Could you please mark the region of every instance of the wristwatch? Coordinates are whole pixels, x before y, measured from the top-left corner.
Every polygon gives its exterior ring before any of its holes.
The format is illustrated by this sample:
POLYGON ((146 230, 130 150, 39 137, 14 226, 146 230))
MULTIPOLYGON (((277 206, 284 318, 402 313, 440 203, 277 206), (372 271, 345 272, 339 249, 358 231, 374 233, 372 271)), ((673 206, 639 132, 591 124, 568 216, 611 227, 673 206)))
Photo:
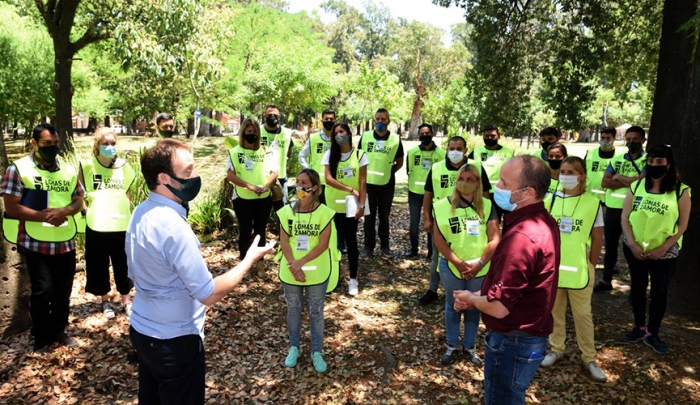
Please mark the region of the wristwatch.
POLYGON ((361 209, 365 209, 365 205, 359 205, 360 210, 361 209))

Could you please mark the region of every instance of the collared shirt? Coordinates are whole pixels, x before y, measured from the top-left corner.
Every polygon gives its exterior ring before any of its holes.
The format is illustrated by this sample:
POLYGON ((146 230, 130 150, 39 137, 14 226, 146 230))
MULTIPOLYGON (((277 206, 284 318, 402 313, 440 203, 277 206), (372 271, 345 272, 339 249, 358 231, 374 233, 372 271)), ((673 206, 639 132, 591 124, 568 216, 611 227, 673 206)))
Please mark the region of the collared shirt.
POLYGON ((539 202, 505 214, 503 224, 503 234, 492 258, 490 269, 484 279, 480 294, 487 297, 488 302, 498 300, 509 310, 509 314, 502 319, 497 319, 482 312, 482 319, 486 327, 500 333, 522 330, 537 336, 547 336, 553 331, 553 320, 551 313, 556 296, 558 283, 558 271, 560 263, 560 239, 557 223, 546 210, 543 203, 539 202))
POLYGON ((200 303, 214 292, 215 283, 200 252, 200 245, 194 233, 186 221, 186 210, 178 203, 156 192, 151 192, 148 198, 134 210, 126 235, 126 249, 128 269, 128 275, 134 282, 135 292, 130 323, 139 333, 158 339, 168 339, 180 336, 197 334, 204 338, 203 330, 206 306, 200 303))
MULTIPOLYGON (((32 238, 26 233, 25 225, 25 221, 20 219, 18 229, 17 245, 34 252, 49 255, 54 255, 66 253, 75 249, 75 242, 74 238, 63 242, 42 242, 32 238)), ((2 184, 0 188, 0 194, 6 194, 22 198, 24 190, 24 183, 18 170, 16 165, 12 164, 7 169, 3 177, 2 184)), ((32 162, 36 165, 39 170, 45 170, 51 172, 55 172, 60 170, 60 166, 58 160, 52 165, 45 167, 38 162, 33 152, 30 155, 32 162)), ((79 179, 72 193, 72 197, 83 196, 85 191, 79 179)))

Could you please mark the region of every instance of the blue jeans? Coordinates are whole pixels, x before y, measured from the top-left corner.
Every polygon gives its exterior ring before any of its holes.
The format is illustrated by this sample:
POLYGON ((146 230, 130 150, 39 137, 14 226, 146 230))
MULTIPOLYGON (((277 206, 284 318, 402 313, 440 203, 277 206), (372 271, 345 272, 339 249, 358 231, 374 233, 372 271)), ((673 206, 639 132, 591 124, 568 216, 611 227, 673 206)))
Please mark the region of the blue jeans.
MULTIPOLYGON (((419 227, 420 223, 423 200, 424 195, 414 193, 410 191, 408 192, 409 212, 410 217, 409 228, 410 242, 412 250, 417 251, 419 244, 419 235, 420 231, 419 227)), ((432 233, 427 233, 427 244, 428 254, 432 253, 433 244, 432 241, 432 233)))
POLYGON ((548 343, 548 337, 530 336, 526 337, 520 336, 507 336, 490 330, 485 337, 484 391, 486 405, 497 404, 525 404, 525 393, 543 359, 548 343))
POLYGON ((286 319, 289 336, 290 346, 300 347, 301 319, 303 304, 303 292, 306 290, 307 305, 310 321, 312 352, 322 352, 324 325, 324 315, 323 317, 325 295, 328 282, 327 280, 325 283, 313 286, 299 286, 282 283, 284 294, 288 309, 286 319))
POLYGON ((448 261, 441 257, 439 264, 439 274, 442 281, 445 292, 445 321, 447 341, 450 346, 459 347, 460 324, 463 316, 464 318, 463 347, 468 349, 475 344, 480 318, 480 311, 476 309, 462 311, 458 312, 454 310, 454 304, 455 300, 452 293, 456 290, 468 290, 472 292, 480 291, 483 281, 483 277, 467 280, 457 278, 448 267, 448 261))
POLYGON ((437 293, 441 278, 437 270, 439 259, 440 254, 433 241, 432 246, 432 252, 430 266, 430 275, 429 290, 433 291, 433 292, 437 293))

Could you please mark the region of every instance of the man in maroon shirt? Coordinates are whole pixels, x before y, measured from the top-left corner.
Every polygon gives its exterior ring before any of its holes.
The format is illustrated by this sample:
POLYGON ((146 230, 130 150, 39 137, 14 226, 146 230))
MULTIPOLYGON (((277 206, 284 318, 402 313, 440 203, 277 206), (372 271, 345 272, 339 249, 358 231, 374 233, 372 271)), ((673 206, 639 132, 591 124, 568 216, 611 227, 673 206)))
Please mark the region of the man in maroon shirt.
POLYGON ((525 404, 525 392, 544 357, 548 342, 548 336, 553 330, 552 308, 556 297, 560 256, 560 243, 557 223, 546 210, 542 201, 547 191, 550 181, 549 170, 543 161, 533 156, 516 156, 504 164, 500 173, 500 180, 495 189, 494 200, 503 209, 510 212, 505 214, 501 240, 494 254, 489 271, 485 277, 481 291, 476 294, 466 291, 455 291, 455 311, 476 308, 482 312, 482 319, 488 330, 485 339, 485 404, 525 404))

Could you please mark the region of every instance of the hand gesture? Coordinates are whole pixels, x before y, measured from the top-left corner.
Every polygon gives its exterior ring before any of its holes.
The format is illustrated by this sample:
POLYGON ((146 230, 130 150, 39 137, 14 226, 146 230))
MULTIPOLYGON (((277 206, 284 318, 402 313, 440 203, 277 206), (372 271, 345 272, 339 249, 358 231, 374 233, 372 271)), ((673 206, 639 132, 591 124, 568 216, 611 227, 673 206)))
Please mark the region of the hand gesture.
POLYGON ((252 263, 254 263, 264 256, 266 254, 272 251, 276 244, 275 240, 268 241, 266 245, 262 246, 258 246, 260 238, 260 235, 256 235, 249 248, 244 259, 244 260, 248 260, 252 263))
POLYGON ((663 246, 662 246, 647 252, 645 252, 645 257, 648 259, 653 260, 657 260, 661 258, 665 253, 668 249, 664 249, 663 246))
POLYGON ((52 225, 57 227, 63 224, 66 220, 66 216, 65 212, 63 208, 49 208, 42 210, 46 215, 44 221, 52 225))

